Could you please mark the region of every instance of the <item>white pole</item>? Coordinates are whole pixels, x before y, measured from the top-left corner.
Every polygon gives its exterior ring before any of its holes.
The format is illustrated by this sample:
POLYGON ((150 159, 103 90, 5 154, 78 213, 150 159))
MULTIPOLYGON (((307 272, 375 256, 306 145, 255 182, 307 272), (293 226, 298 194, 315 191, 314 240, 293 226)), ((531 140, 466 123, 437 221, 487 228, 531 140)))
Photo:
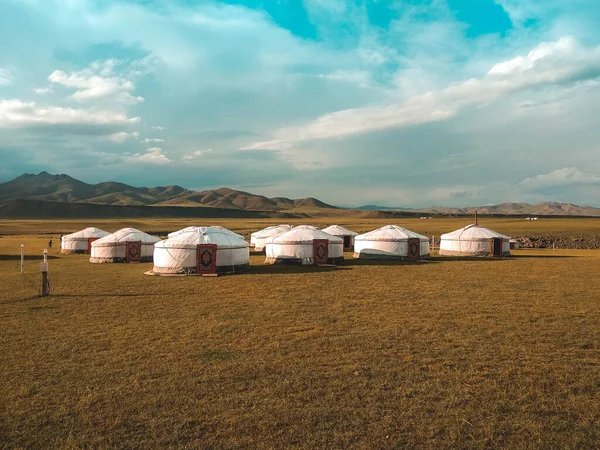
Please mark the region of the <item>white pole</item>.
POLYGON ((21 244, 20 249, 20 271, 22 275, 24 272, 24 244, 21 244))
POLYGON ((47 261, 48 251, 49 250, 45 249, 44 248, 43 255, 44 265, 45 263, 47 268, 47 261))

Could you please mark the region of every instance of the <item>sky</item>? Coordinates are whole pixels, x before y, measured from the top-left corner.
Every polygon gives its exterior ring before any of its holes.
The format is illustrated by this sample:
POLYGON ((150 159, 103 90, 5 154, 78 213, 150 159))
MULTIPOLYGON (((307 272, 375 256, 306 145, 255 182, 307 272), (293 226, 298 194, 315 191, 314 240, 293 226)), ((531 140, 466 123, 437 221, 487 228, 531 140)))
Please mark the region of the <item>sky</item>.
POLYGON ((170 0, 0 0, 0 183, 26 172, 66 173, 85 182, 120 181, 138 186, 178 184, 189 189, 207 189, 225 186, 270 196, 313 197, 342 206, 370 204, 407 207, 484 205, 505 202, 561 201, 600 207, 600 2, 596 0, 170 0))

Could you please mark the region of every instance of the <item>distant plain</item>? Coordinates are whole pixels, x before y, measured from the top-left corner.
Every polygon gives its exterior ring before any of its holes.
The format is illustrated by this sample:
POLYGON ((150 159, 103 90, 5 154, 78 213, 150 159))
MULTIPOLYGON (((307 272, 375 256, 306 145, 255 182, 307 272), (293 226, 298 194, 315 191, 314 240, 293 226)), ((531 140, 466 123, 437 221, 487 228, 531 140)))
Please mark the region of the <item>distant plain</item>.
MULTIPOLYGON (((264 255, 252 253, 249 273, 215 278, 189 277, 158 278, 143 275, 151 264, 89 264, 86 255, 59 255, 59 235, 93 225, 111 231, 126 226, 166 233, 198 222, 192 219, 32 221, 7 220, 0 222, 0 350, 4 360, 0 367, 0 444, 6 448, 249 448, 598 448, 600 437, 600 250, 517 250, 511 259, 464 260, 434 256, 428 263, 361 262, 346 253, 347 263, 339 269, 264 265, 264 255), (51 297, 39 299, 38 262, 50 236, 55 240, 50 256, 51 297), (26 247, 26 274, 19 275, 19 244, 26 247)), ((600 235, 600 219, 547 219, 536 221, 480 218, 482 224, 508 235, 544 233, 575 235, 600 235)), ((471 223, 471 218, 383 220, 345 217, 342 210, 335 216, 292 221, 326 226, 335 223, 363 232, 391 223, 436 236, 471 223)), ((284 219, 235 220, 210 220, 244 235, 284 219)))

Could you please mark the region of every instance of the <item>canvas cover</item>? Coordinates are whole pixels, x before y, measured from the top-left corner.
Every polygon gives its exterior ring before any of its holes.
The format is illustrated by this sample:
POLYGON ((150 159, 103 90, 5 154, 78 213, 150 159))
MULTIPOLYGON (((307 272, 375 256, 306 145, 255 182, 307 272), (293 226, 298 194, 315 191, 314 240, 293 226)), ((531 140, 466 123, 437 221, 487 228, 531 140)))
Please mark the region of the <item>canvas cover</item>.
POLYGON ((94 239, 95 240, 109 235, 110 233, 95 227, 90 227, 61 237, 61 253, 84 253, 89 252, 88 249, 89 240, 94 239))
POLYGON ((502 256, 510 256, 510 238, 494 231, 476 224, 472 224, 458 230, 448 233, 442 235, 440 245, 440 255, 453 256, 494 256, 494 239, 502 239, 502 256))
POLYGON ((388 225, 378 229, 355 237, 354 246, 354 257, 358 258, 373 259, 408 259, 409 253, 409 243, 411 239, 418 239, 420 244, 419 253, 419 259, 428 257, 430 252, 429 247, 429 238, 404 228, 394 225, 388 225))
POLYGON ((123 228, 123 229, 92 242, 91 251, 90 262, 95 263, 118 262, 127 262, 127 242, 140 242, 140 262, 151 262, 154 249, 154 244, 160 241, 160 239, 143 232, 134 228, 123 228))
POLYGON ((288 231, 292 229, 292 225, 282 224, 281 225, 271 226, 263 229, 251 234, 250 245, 254 246, 256 251, 262 251, 266 244, 267 239, 288 231))
MULTIPOLYGON (((216 245, 216 257, 209 262, 216 261, 215 268, 218 273, 237 272, 247 268, 249 264, 249 246, 246 241, 220 228, 212 227, 194 227, 194 228, 163 241, 158 242, 154 247, 154 265, 153 272, 161 274, 189 274, 198 272, 198 255, 199 245, 216 245)), ((208 247, 200 247, 201 251, 208 247)))
POLYGON ((322 229, 322 231, 335 236, 357 236, 360 234, 358 233, 350 230, 338 225, 332 225, 330 226, 322 229))
POLYGON ((328 246, 327 252, 329 262, 341 262, 343 259, 343 242, 342 238, 331 235, 315 228, 315 227, 300 226, 268 239, 266 245, 266 261, 272 263, 280 263, 289 261, 293 261, 305 265, 314 264, 314 240, 328 240, 328 246))
POLYGON ((344 249, 352 249, 354 245, 354 239, 359 233, 350 230, 338 225, 332 225, 321 230, 335 236, 342 237, 344 240, 344 249))
MULTIPOLYGON (((174 232, 168 234, 167 238, 172 238, 180 234, 190 231, 192 231, 198 228, 208 228, 204 226, 190 226, 174 232)), ((243 235, 234 232, 224 227, 220 226, 210 226, 210 227, 221 231, 227 234, 229 234, 240 239, 245 239, 243 235)))

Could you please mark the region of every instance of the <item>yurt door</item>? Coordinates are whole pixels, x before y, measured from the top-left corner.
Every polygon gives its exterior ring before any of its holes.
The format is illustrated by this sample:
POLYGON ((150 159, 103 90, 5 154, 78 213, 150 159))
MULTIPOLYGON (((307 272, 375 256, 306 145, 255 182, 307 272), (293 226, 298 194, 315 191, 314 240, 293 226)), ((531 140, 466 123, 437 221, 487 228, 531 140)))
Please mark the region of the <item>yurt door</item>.
POLYGON ((99 238, 88 238, 87 243, 87 253, 90 254, 91 254, 92 244, 92 242, 96 241, 99 238))
POLYGON ((421 259, 420 250, 420 239, 418 238, 409 238, 407 243, 408 247, 407 255, 407 259, 413 261, 419 260, 421 259))
POLYGON ((326 264, 329 258, 328 255, 328 245, 329 241, 326 239, 314 239, 313 242, 313 258, 315 264, 326 264))
POLYGON ((501 257, 503 252, 502 251, 503 242, 502 238, 493 238, 493 256, 496 257, 501 257))
POLYGON ((217 244, 198 244, 197 247, 197 273, 216 273, 217 265, 217 244))
POLYGON ((131 263, 139 263, 141 260, 141 241, 137 241, 135 242, 126 242, 126 262, 131 263))
POLYGON ((350 236, 343 236, 343 246, 345 250, 351 250, 352 245, 351 243, 352 237, 350 236))

